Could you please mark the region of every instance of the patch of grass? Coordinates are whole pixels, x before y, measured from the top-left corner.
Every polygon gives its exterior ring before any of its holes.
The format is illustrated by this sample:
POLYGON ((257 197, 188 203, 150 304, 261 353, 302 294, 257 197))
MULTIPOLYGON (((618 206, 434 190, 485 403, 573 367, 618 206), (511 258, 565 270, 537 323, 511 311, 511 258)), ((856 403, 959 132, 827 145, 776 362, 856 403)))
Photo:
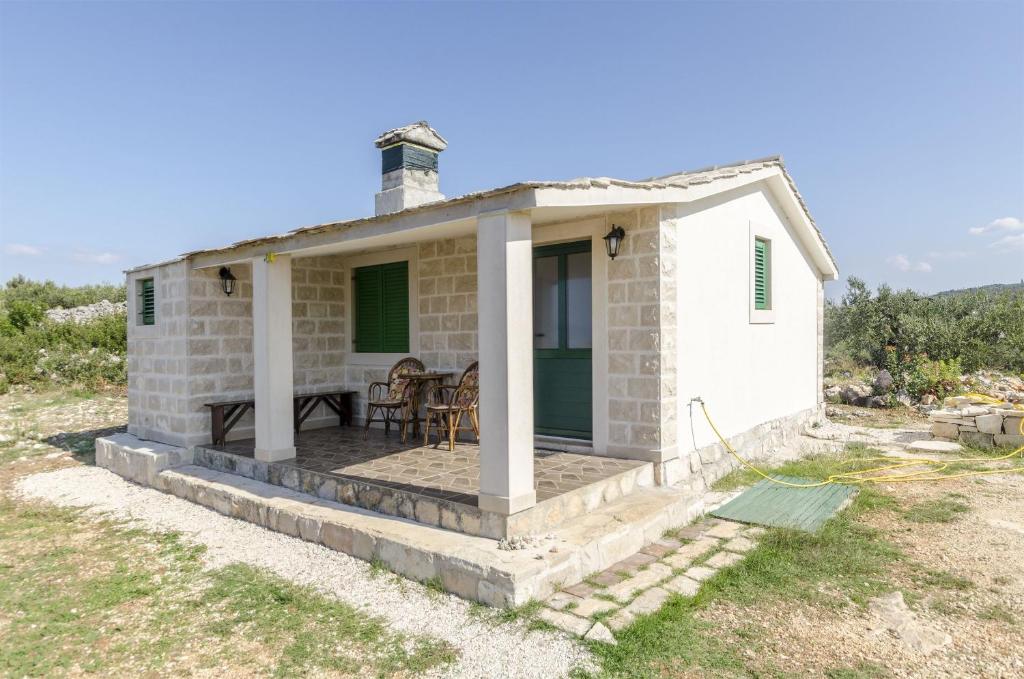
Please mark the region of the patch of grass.
POLYGON ((223 664, 236 674, 293 676, 332 673, 385 676, 422 672, 454 659, 449 646, 428 638, 411 639, 389 630, 382 621, 324 595, 243 564, 204 573, 199 558, 202 550, 181 541, 175 533, 160 534, 82 518, 77 511, 0 499, 0 610, 5 612, 3 651, 0 655, 0 676, 31 676, 94 673, 116 676, 186 674, 223 664))
POLYGON ((724 569, 704 584, 698 595, 698 600, 724 599, 741 604, 753 604, 767 597, 773 597, 830 603, 837 603, 822 595, 820 584, 843 592, 858 604, 865 604, 868 598, 886 591, 888 564, 901 558, 900 552, 877 531, 856 521, 856 515, 865 510, 862 503, 871 498, 872 492, 861 492, 849 509, 830 520, 815 534, 798 531, 774 528, 767 531, 760 539, 757 547, 747 554, 746 558, 729 569, 724 569))
POLYGON ((499 622, 506 623, 521 621, 529 622, 534 620, 543 606, 542 602, 538 600, 532 599, 517 607, 510 607, 499 610, 496 616, 499 622))
POLYGON ((928 606, 930 609, 942 615, 951 616, 959 614, 960 612, 951 599, 947 597, 937 597, 929 601, 928 606))
POLYGON ((428 594, 436 597, 441 596, 447 593, 439 576, 435 576, 423 582, 423 584, 426 588, 428 594))
MULTIPOLYGON (((784 475, 819 481, 824 480, 833 475, 860 471, 892 463, 874 459, 882 456, 879 451, 866 447, 861 444, 848 444, 844 451, 834 454, 818 454, 787 462, 770 470, 761 469, 773 475, 784 475)), ((726 491, 755 484, 763 478, 756 472, 743 466, 720 479, 712 486, 715 491, 726 491)))
MULTIPOLYGON (((642 617, 616 635, 618 646, 591 645, 601 662, 600 677, 722 676, 774 676, 780 673, 741 656, 743 649, 757 646, 756 634, 741 628, 731 640, 721 630, 700 620, 695 614, 714 603, 730 603, 738 606, 769 605, 773 599, 802 600, 832 606, 846 605, 849 600, 864 606, 869 598, 890 590, 889 573, 893 564, 904 556, 881 532, 858 520, 869 512, 896 510, 898 505, 892 497, 871 486, 862 486, 850 506, 814 534, 776 528, 767 529, 758 539, 758 545, 742 560, 705 581, 694 599, 674 595, 657 613, 642 617)), ((862 447, 853 447, 837 455, 818 456, 786 464, 772 472, 820 480, 840 471, 875 465, 858 459, 878 454, 862 447)), ((877 667, 867 665, 831 670, 836 677, 872 677, 877 667)), ((740 471, 724 479, 726 488, 749 484, 753 473, 740 471)))
POLYGON ((918 523, 949 523, 959 518, 970 509, 968 505, 948 495, 942 498, 924 501, 913 505, 904 511, 903 515, 909 520, 918 523))
POLYGON ((388 574, 389 570, 381 559, 374 557, 370 563, 370 576, 376 578, 388 574))
POLYGON ((933 500, 927 500, 911 506, 904 510, 903 516, 916 523, 949 523, 955 520, 965 513, 971 510, 971 506, 946 497, 933 500))
POLYGON ((953 574, 946 571, 927 569, 915 570, 912 574, 912 579, 916 582, 920 584, 939 589, 962 591, 971 589, 975 586, 973 582, 965 578, 953 574))
POLYGON ((995 605, 979 613, 978 617, 982 619, 1003 622, 1012 625, 1016 625, 1016 617, 1008 609, 1001 605, 995 605))
MULTIPOLYGON (((702 676, 691 673, 693 668, 699 668, 702 673, 731 676, 746 676, 745 664, 738 651, 738 644, 732 639, 725 638, 721 629, 696 617, 697 607, 692 600, 675 595, 655 614, 640 617, 617 635, 618 644, 614 646, 595 643, 590 644, 591 649, 601 662, 601 669, 597 676, 616 677, 702 676)), ((579 671, 580 678, 594 676, 579 671)))
POLYGON ((879 665, 870 662, 862 661, 853 667, 837 668, 830 669, 825 671, 825 676, 829 679, 880 679, 891 676, 887 669, 879 665))

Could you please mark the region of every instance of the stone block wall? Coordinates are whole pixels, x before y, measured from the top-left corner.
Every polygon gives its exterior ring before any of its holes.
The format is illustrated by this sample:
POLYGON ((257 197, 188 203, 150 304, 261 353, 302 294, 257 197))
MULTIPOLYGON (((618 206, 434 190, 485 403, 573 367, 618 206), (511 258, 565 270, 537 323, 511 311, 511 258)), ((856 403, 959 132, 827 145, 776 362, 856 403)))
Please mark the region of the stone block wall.
POLYGON ((676 454, 676 304, 674 280, 676 236, 674 221, 662 221, 659 208, 647 208, 608 216, 608 223, 623 226, 628 234, 617 257, 608 263, 608 431, 609 453, 659 462, 676 454))
POLYGON ((1010 448, 1024 446, 1024 437, 1021 433, 1021 425, 1024 420, 1024 410, 1008 403, 992 404, 986 400, 974 399, 967 397, 952 397, 946 399, 943 408, 928 413, 933 437, 940 440, 955 441, 977 448, 990 449, 999 447, 1010 448))
POLYGON ((292 264, 293 298, 293 361, 295 390, 300 391, 314 391, 319 387, 336 387, 345 385, 345 321, 347 278, 350 273, 345 270, 343 257, 336 255, 294 259, 292 264))
POLYGON ((130 273, 127 277, 128 301, 127 331, 128 353, 128 431, 139 438, 157 440, 176 445, 186 445, 189 409, 187 367, 188 271, 186 262, 173 262, 130 273), (139 324, 136 293, 138 280, 154 278, 155 310, 155 324, 147 326, 139 324))
POLYGON ((429 368, 460 371, 478 358, 477 315, 477 264, 475 235, 458 238, 420 243, 418 252, 420 357, 429 368))

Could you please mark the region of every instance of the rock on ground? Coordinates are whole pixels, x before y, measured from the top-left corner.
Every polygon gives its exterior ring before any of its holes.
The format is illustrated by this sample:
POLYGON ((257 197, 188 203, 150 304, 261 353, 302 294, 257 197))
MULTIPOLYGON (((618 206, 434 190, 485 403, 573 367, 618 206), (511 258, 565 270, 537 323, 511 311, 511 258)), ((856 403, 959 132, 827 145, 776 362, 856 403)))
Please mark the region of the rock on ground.
POLYGON ((913 649, 926 655, 952 643, 952 637, 947 633, 919 622, 914 614, 905 603, 902 592, 896 591, 889 594, 874 598, 869 601, 869 609, 881 623, 881 628, 892 631, 906 644, 913 649))

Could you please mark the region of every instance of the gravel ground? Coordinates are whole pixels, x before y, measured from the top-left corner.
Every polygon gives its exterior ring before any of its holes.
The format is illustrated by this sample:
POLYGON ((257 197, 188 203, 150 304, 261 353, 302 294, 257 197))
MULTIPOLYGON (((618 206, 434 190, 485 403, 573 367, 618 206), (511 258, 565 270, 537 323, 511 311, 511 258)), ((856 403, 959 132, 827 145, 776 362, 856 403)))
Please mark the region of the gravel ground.
POLYGON ((574 666, 591 667, 590 654, 578 643, 561 634, 543 631, 528 631, 522 623, 498 623, 472 611, 469 603, 454 596, 432 592, 403 578, 373 574, 367 563, 331 550, 228 517, 161 492, 131 484, 102 468, 78 466, 24 477, 15 486, 23 496, 47 501, 63 506, 91 507, 90 511, 136 521, 153 530, 182 532, 185 538, 207 547, 205 559, 211 569, 239 561, 266 569, 295 582, 311 586, 388 621, 394 629, 418 637, 426 633, 451 643, 459 652, 459 661, 432 676, 467 678, 563 678, 574 666))

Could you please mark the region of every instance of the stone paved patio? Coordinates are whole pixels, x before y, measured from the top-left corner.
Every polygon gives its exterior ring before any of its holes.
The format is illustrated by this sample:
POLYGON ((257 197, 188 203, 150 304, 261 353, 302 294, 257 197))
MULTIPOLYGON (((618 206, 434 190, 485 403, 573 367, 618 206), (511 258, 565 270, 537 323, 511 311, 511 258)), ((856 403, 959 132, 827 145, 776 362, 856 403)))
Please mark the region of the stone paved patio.
MULTIPOLYGON (((386 437, 383 432, 372 430, 365 441, 362 430, 351 428, 325 428, 300 432, 296 440, 297 458, 274 463, 283 467, 293 467, 346 479, 370 483, 447 501, 476 507, 478 503, 480 464, 479 445, 457 442, 454 451, 448 451, 446 446, 422 446, 418 440, 402 444, 397 433, 386 437)), ((562 452, 536 450, 534 461, 534 476, 538 503, 649 464, 645 462, 562 452)), ((253 457, 254 439, 230 441, 225 445, 203 447, 249 458, 253 457)))
POLYGON ((661 539, 580 583, 567 587, 547 598, 538 616, 541 620, 572 634, 596 641, 615 644, 614 632, 627 626, 639 615, 653 613, 675 593, 689 598, 696 595, 703 581, 711 577, 720 570, 741 561, 745 553, 753 549, 764 529, 707 517, 695 524, 668 533, 661 539))

